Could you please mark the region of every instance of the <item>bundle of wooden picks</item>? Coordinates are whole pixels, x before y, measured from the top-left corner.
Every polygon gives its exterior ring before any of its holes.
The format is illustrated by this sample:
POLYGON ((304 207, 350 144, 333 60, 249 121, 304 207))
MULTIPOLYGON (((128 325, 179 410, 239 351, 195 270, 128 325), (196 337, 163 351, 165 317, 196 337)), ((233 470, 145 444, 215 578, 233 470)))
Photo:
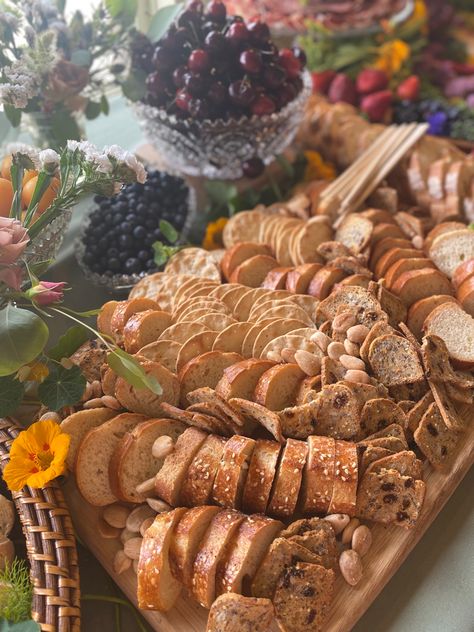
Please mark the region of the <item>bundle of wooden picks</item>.
POLYGON ((418 141, 425 133, 428 128, 428 124, 413 124, 392 125, 386 128, 382 133, 362 155, 321 193, 320 202, 326 213, 338 216, 335 225, 337 227, 349 212, 357 210, 405 155, 418 141))

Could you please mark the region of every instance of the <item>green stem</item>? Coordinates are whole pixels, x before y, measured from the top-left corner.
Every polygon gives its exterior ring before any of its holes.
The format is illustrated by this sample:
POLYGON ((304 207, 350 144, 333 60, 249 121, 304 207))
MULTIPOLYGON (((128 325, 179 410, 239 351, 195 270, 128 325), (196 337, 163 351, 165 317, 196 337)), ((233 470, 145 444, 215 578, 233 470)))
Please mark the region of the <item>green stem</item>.
POLYGON ((132 604, 125 600, 120 598, 111 596, 103 595, 98 595, 84 594, 82 596, 82 600, 89 601, 97 601, 109 603, 116 604, 126 607, 133 612, 138 625, 141 632, 147 632, 146 628, 141 621, 140 617, 138 613, 132 604))
POLYGON ((115 352, 113 348, 103 336, 96 330, 92 327, 60 309, 52 307, 50 307, 51 310, 56 312, 72 320, 89 330, 103 342, 111 352, 115 352))

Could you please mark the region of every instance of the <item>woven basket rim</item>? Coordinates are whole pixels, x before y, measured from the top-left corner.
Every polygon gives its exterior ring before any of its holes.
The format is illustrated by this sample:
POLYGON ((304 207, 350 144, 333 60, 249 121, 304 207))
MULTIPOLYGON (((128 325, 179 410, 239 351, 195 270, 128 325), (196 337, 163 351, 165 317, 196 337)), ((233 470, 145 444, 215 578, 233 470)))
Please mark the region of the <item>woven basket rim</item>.
MULTIPOLYGON (((27 552, 31 568, 30 575, 33 587, 32 617, 39 625, 43 632, 80 632, 80 586, 78 560, 74 530, 63 493, 57 482, 53 481, 40 489, 25 487, 19 492, 13 492, 12 496, 19 516, 26 542, 27 552)), ((9 452, 12 442, 22 429, 12 418, 0 419, 0 468, 3 470, 9 461, 9 452)))

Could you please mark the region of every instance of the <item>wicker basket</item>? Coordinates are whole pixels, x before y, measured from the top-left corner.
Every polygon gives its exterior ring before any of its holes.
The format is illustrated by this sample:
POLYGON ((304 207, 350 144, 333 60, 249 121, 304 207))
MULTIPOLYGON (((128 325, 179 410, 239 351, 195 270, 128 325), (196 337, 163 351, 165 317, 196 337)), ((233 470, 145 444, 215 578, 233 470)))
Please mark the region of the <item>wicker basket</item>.
MULTIPOLYGON (((41 489, 24 488, 21 492, 13 492, 13 498, 19 515, 26 541, 27 550, 30 563, 33 589, 32 617, 40 625, 42 632, 80 632, 80 597, 79 574, 75 537, 72 524, 63 494, 57 483, 52 482, 41 489)), ((11 419, 0 419, 0 466, 3 470, 9 459, 9 447, 21 429, 11 419)))

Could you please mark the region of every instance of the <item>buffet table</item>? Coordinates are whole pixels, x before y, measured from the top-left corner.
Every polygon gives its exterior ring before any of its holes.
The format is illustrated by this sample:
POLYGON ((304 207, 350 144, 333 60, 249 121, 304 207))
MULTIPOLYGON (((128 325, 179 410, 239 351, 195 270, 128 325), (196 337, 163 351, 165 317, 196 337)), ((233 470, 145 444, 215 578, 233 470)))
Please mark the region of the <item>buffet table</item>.
MULTIPOLYGON (((472 503, 472 490, 474 486, 474 472, 471 470, 414 551, 366 614, 353 629, 357 632, 426 632, 472 632, 474 617, 474 575, 473 570, 474 548, 474 507, 472 503)), ((94 308, 105 301, 104 291, 89 285, 85 279, 74 257, 74 245, 87 205, 83 204, 75 213, 56 265, 49 275, 48 280, 67 281, 73 289, 68 298, 68 306, 79 310, 94 308)), ((116 142, 127 148, 135 149, 143 143, 143 139, 131 112, 119 98, 112 99, 110 116, 89 124, 87 132, 90 140, 98 145, 116 142)), ((88 551, 79 545, 82 593, 121 596, 110 579, 88 551)), ((100 630, 107 632, 117 630, 113 604, 88 600, 83 603, 83 630, 100 630)), ((123 607, 121 629, 132 632, 139 629, 134 618, 123 607)))

